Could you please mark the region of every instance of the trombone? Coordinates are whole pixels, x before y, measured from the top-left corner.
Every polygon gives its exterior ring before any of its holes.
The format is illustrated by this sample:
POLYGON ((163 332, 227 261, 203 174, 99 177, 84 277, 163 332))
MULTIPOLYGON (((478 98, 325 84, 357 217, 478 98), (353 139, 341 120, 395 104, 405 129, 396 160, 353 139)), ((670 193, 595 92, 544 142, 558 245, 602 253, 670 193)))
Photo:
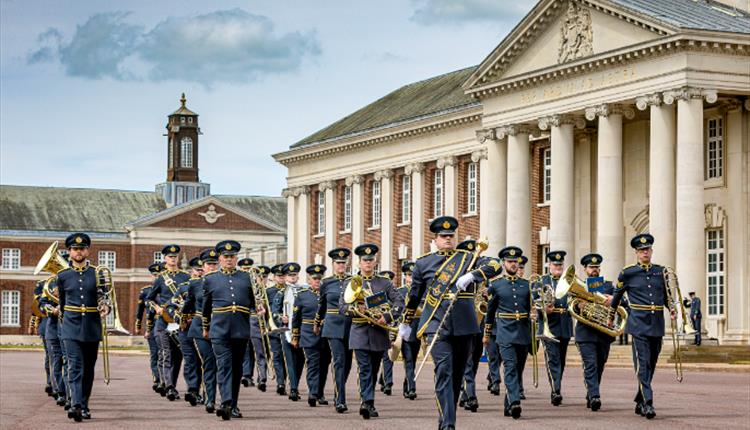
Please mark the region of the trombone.
MULTIPOLYGON (((554 291, 551 286, 543 283, 542 275, 536 274, 532 274, 529 278, 530 290, 532 298, 535 292, 539 298, 533 300, 534 307, 542 312, 543 326, 542 334, 536 336, 540 339, 557 343, 559 342, 552 333, 549 327, 546 309, 549 304, 554 304, 555 298, 554 291), (538 287, 534 288, 535 284, 538 287)), ((530 313, 535 309, 533 307, 530 311, 530 313)))
MULTIPOLYGON (((264 355, 266 358, 267 366, 270 372, 272 381, 277 379, 273 365, 273 357, 270 340, 270 333, 277 329, 273 320, 273 318, 269 318, 270 322, 267 326, 266 321, 266 315, 270 315, 270 309, 266 292, 266 286, 263 282, 258 268, 251 267, 247 270, 253 279, 253 294, 257 305, 259 302, 266 310, 266 314, 262 316, 257 314, 258 325, 261 336, 261 341, 264 355)), ((259 362, 257 365, 260 366, 259 362)))
MULTIPOLYGON (((538 359, 537 330, 538 330, 536 318, 532 318, 532 312, 535 312, 535 309, 533 293, 530 287, 529 294, 529 317, 531 320, 531 347, 533 370, 532 381, 534 388, 538 388, 539 382, 539 366, 538 359)), ((532 285, 532 282, 537 282, 541 280, 541 276, 537 274, 532 274, 530 277, 530 286, 532 285)))
POLYGON ((671 314, 675 313, 675 318, 670 317, 671 328, 672 332, 671 335, 673 344, 675 363, 676 378, 678 382, 682 382, 683 378, 682 361, 682 353, 678 336, 678 323, 676 319, 678 313, 681 319, 682 325, 682 331, 684 335, 690 335, 695 333, 695 329, 686 317, 686 311, 683 302, 683 300, 679 286, 679 281, 676 273, 673 268, 666 266, 663 271, 664 282, 667 295, 667 304, 671 314))

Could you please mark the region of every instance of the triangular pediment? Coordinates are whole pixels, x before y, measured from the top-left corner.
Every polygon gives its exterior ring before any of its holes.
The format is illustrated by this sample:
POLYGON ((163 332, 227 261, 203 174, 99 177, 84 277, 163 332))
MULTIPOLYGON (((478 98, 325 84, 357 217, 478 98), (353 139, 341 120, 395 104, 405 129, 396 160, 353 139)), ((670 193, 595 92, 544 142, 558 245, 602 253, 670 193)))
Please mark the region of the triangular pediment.
POLYGON ((597 55, 650 41, 674 33, 675 29, 669 28, 642 15, 636 16, 608 1, 579 1, 541 0, 521 21, 482 63, 464 85, 464 89, 468 91, 517 76, 529 75, 537 71, 546 70, 597 55))
POLYGON ((147 216, 129 223, 126 227, 130 230, 143 227, 212 230, 234 230, 282 233, 284 229, 248 212, 224 202, 213 196, 208 196, 189 203, 173 207, 147 216))

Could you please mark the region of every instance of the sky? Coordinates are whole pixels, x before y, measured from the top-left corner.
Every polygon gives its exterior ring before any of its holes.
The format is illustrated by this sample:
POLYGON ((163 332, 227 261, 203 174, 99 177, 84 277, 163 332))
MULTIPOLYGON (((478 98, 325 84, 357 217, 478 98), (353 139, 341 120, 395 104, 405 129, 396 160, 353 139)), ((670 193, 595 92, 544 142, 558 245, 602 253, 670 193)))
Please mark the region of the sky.
POLYGON ((198 113, 202 135, 199 140, 200 179, 211 184, 212 194, 279 195, 286 184, 286 168, 272 159, 272 155, 403 85, 481 63, 534 4, 534 0, 451 0, 183 1, 60 1, 0 0, 0 184, 146 190, 166 179, 166 117, 179 107, 180 93, 186 93, 188 108, 198 113))

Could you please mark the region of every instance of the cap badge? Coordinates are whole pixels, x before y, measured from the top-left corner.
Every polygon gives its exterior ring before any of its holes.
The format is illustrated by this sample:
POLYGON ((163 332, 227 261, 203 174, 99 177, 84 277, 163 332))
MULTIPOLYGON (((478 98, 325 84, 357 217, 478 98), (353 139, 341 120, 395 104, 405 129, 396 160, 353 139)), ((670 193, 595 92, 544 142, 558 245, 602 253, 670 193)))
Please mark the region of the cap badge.
POLYGON ((225 249, 227 250, 231 250, 232 248, 231 244, 227 243, 226 245, 225 243, 225 249))
POLYGON ((467 248, 469 249, 467 250, 473 250, 474 247, 473 244, 468 244, 467 248))
POLYGON ((314 269, 315 272, 320 272, 320 267, 316 266, 314 269))
POLYGON ((213 257, 214 256, 217 254, 212 250, 213 251, 210 251, 209 255, 213 257))
POLYGON ((591 261, 594 263, 597 263, 598 262, 598 258, 596 257, 592 257, 591 261))
POLYGON ((178 251, 175 249, 177 248, 173 246, 169 248, 170 252, 174 252, 178 251))
POLYGON ((640 239, 640 243, 645 244, 647 241, 648 240, 644 237, 641 237, 640 239))
POLYGON ((79 244, 82 243, 83 240, 82 239, 80 236, 76 236, 75 238, 75 242, 79 244))
POLYGON ((365 247, 365 254, 369 254, 368 255, 372 253, 372 252, 371 248, 367 247, 366 249, 365 247))
POLYGON ((452 226, 451 225, 448 221, 445 221, 442 225, 442 226, 444 229, 448 229, 452 226))
POLYGON ((509 251, 509 255, 514 256, 515 256, 516 252, 514 249, 512 249, 509 251))
POLYGON ((338 253, 339 258, 340 257, 344 257, 345 256, 345 252, 342 250, 341 249, 338 253))

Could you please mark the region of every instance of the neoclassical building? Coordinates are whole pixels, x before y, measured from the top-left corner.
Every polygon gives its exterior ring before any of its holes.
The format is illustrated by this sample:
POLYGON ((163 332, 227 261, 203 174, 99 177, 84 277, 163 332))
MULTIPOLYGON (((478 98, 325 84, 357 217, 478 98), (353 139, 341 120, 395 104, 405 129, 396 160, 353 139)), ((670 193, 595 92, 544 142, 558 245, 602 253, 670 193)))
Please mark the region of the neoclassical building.
POLYGON ((568 263, 576 263, 585 252, 598 251, 604 255, 603 275, 614 280, 622 267, 635 261, 628 241, 634 234, 648 231, 656 237, 655 262, 676 268, 683 296, 692 290, 703 299, 704 330, 724 343, 747 343, 750 339, 750 180, 748 167, 750 122, 750 14, 719 2, 683 0, 541 0, 479 65, 407 85, 306 138, 273 157, 288 168, 287 213, 288 255, 303 264, 326 260, 326 249, 371 241, 381 245, 380 269, 398 270, 400 260, 417 257, 430 250, 429 220, 445 213, 459 218, 459 237, 488 237, 491 255, 507 244, 520 245, 532 261, 531 271, 541 272, 544 251, 557 248, 568 252, 568 263))

